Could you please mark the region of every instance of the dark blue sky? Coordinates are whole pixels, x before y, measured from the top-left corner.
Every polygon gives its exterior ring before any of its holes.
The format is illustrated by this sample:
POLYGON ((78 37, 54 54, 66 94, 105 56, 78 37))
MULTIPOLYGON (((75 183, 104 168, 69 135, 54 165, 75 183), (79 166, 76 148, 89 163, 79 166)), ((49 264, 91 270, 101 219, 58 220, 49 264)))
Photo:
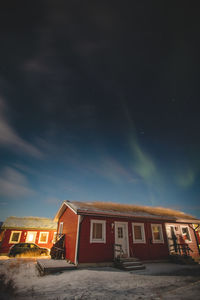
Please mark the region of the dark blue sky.
POLYGON ((190 3, 170 6, 169 2, 153 4, 149 1, 105 1, 88 3, 76 0, 71 1, 38 1, 31 7, 27 1, 1 3, 0 16, 0 200, 0 219, 4 220, 8 215, 53 217, 62 201, 66 199, 80 201, 108 201, 175 208, 200 217, 199 185, 200 173, 199 64, 200 42, 199 43, 200 29, 198 9, 190 3))

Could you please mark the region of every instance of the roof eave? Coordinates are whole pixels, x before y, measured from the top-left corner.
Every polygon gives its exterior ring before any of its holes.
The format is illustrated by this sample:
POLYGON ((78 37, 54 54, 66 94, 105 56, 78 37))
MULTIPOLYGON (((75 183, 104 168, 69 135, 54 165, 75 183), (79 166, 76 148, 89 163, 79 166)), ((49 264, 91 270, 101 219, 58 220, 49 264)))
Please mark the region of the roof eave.
POLYGON ((59 219, 66 209, 66 207, 70 208, 75 214, 77 214, 77 210, 75 206, 76 205, 73 205, 70 201, 66 200, 61 204, 61 205, 58 211, 53 220, 53 221, 58 222, 59 219))
POLYGON ((186 219, 175 217, 165 216, 149 215, 134 215, 126 213, 105 212, 101 211, 101 212, 89 210, 87 211, 79 209, 77 210, 77 214, 84 215, 92 216, 107 217, 112 217, 127 218, 146 219, 154 219, 163 221, 167 222, 182 223, 189 223, 193 224, 195 223, 200 224, 200 220, 196 219, 186 219))

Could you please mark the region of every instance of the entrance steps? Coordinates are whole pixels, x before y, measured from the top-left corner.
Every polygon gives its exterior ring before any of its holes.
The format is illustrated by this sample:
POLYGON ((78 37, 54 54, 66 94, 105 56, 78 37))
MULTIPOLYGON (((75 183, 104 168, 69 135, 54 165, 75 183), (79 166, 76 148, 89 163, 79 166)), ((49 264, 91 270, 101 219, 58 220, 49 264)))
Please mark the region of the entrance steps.
POLYGON ((139 259, 134 257, 129 257, 131 258, 117 258, 114 263, 115 267, 126 271, 141 270, 145 269, 145 267, 139 259))

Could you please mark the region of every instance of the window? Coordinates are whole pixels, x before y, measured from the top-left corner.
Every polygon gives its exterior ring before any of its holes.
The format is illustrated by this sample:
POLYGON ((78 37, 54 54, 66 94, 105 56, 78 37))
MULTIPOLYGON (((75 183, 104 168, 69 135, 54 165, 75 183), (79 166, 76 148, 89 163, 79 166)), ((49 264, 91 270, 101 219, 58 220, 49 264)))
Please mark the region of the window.
POLYGON ((146 241, 145 242, 145 237, 144 224, 140 223, 134 223, 132 224, 133 238, 133 242, 136 243, 145 243, 146 241))
POLYGON ((30 243, 33 242, 34 243, 36 238, 37 232, 34 232, 30 231, 28 232, 27 233, 26 242, 30 243))
POLYGON ((12 231, 11 234, 10 238, 9 243, 19 243, 21 235, 21 231, 12 231))
POLYGON ((123 228, 122 227, 118 227, 118 238, 123 238, 123 228))
POLYGON ((48 241, 48 237, 49 233, 47 232, 40 232, 39 239, 39 243, 47 243, 48 241))
POLYGON ((191 242, 192 241, 191 238, 188 226, 181 226, 182 235, 184 240, 187 242, 191 242))
POLYGON ((152 233, 153 243, 164 243, 163 237, 162 226, 161 224, 151 224, 152 233))
POLYGON ((63 232, 63 222, 60 222, 59 227, 58 234, 60 234, 60 236, 63 232))
POLYGON ((91 220, 90 235, 90 242, 93 243, 105 243, 106 241, 106 223, 105 221, 97 220, 91 220))

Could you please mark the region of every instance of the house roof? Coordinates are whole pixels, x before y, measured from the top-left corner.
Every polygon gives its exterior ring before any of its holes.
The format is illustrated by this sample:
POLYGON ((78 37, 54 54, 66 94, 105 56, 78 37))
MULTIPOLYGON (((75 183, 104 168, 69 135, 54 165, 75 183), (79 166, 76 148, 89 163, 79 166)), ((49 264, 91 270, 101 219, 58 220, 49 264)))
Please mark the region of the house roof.
POLYGON ((159 207, 142 206, 127 204, 123 204, 108 202, 78 202, 74 201, 72 202, 68 201, 64 201, 56 215, 54 219, 56 222, 68 206, 77 214, 84 215, 110 216, 127 217, 144 218, 164 220, 169 221, 177 222, 182 222, 186 221, 189 223, 200 223, 200 220, 190 215, 183 212, 167 208, 159 207))
POLYGON ((48 230, 55 229, 56 231, 57 226, 56 222, 55 222, 52 220, 47 218, 33 217, 19 217, 11 216, 6 219, 2 226, 2 228, 11 228, 38 229, 48 230))

